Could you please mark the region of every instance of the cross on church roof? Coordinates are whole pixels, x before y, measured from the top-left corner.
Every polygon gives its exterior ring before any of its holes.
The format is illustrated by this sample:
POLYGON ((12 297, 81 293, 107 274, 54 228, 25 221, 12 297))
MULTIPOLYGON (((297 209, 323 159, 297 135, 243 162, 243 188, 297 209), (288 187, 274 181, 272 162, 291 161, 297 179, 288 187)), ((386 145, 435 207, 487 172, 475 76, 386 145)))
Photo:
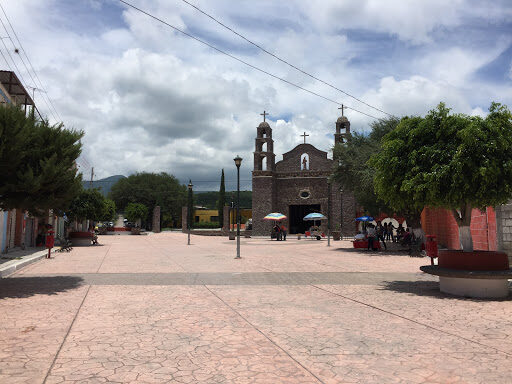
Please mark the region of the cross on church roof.
POLYGON ((306 137, 310 135, 306 134, 306 133, 305 131, 303 135, 299 135, 304 138, 304 144, 306 144, 306 137))
POLYGON ((342 113, 342 116, 344 116, 344 108, 347 108, 342 104, 340 105, 342 106, 337 109, 341 109, 342 113))
POLYGON ((269 115, 269 113, 266 113, 265 109, 264 112, 261 114, 259 115, 262 115, 264 119, 264 123, 265 121, 266 115, 269 115))

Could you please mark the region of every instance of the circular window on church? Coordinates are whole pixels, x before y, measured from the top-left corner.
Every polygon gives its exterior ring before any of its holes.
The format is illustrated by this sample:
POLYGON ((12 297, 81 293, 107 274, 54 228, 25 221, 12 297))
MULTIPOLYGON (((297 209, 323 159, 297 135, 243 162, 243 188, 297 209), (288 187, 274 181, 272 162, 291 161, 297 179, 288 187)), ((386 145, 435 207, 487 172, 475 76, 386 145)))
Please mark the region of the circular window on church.
POLYGON ((310 197, 310 193, 309 190, 302 190, 301 192, 300 190, 299 196, 303 199, 308 199, 310 197))

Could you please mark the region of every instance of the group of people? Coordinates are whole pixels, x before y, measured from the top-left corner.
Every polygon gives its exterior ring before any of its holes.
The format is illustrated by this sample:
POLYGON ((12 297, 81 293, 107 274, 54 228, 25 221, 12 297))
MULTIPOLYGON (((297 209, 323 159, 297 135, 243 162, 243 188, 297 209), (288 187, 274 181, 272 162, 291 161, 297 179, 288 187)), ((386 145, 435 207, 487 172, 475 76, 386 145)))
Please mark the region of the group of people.
POLYGON ((275 223, 277 224, 273 227, 272 232, 271 238, 276 238, 278 242, 279 241, 283 240, 286 241, 287 229, 284 225, 285 224, 281 224, 275 223))
POLYGON ((402 224, 395 228, 392 223, 386 223, 382 224, 379 220, 376 225, 370 223, 363 230, 363 234, 366 238, 368 242, 368 250, 372 249, 376 250, 375 243, 382 242, 384 249, 387 249, 386 241, 390 241, 398 243, 402 245, 410 245, 413 238, 413 235, 410 228, 404 228, 402 224), (394 231, 396 229, 396 236, 394 231))

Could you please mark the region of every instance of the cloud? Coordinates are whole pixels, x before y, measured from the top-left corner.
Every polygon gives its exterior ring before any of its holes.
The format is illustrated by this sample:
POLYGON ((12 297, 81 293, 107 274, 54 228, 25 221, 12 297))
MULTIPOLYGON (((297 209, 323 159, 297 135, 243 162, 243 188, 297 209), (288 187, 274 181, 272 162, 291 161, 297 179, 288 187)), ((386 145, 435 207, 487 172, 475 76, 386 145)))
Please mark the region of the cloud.
MULTIPOLYGON (((18 1, 10 0, 4 6, 65 125, 86 131, 83 154, 99 177, 141 171, 170 172, 185 182, 190 178, 199 189, 217 189, 221 168, 225 168, 228 189, 236 187, 233 156, 242 155, 242 188, 250 188, 255 134, 263 110, 270 111, 277 161, 303 139, 299 136, 305 131, 309 134, 308 142, 327 152, 333 143, 334 124, 340 112, 336 105, 267 76, 180 34, 131 9, 106 1, 69 2, 64 0, 18 1)), ((396 115, 424 114, 442 101, 458 112, 481 114, 493 100, 512 104, 511 84, 491 84, 477 77, 477 71, 500 55, 507 46, 508 19, 494 9, 499 7, 506 16, 511 8, 505 1, 486 13, 472 1, 364 1, 280 2, 271 1, 243 2, 197 0, 196 4, 283 58, 377 107, 396 115)), ((320 94, 378 117, 384 115, 292 69, 249 45, 182 2, 132 0, 136 5, 175 25, 208 41, 246 61, 320 94)), ((372 118, 347 110, 353 131, 366 131, 372 118)), ((50 113, 41 95, 35 95, 40 111, 50 113)))

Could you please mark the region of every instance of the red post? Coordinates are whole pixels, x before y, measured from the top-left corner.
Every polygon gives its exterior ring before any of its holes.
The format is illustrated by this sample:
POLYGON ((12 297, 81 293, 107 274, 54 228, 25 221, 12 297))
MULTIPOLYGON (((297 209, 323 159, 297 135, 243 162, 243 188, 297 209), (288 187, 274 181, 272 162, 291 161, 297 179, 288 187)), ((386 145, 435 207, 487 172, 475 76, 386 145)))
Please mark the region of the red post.
POLYGON ((48 253, 47 257, 48 259, 50 258, 51 250, 54 246, 55 239, 54 232, 51 228, 47 231, 46 240, 46 248, 48 248, 48 253))

